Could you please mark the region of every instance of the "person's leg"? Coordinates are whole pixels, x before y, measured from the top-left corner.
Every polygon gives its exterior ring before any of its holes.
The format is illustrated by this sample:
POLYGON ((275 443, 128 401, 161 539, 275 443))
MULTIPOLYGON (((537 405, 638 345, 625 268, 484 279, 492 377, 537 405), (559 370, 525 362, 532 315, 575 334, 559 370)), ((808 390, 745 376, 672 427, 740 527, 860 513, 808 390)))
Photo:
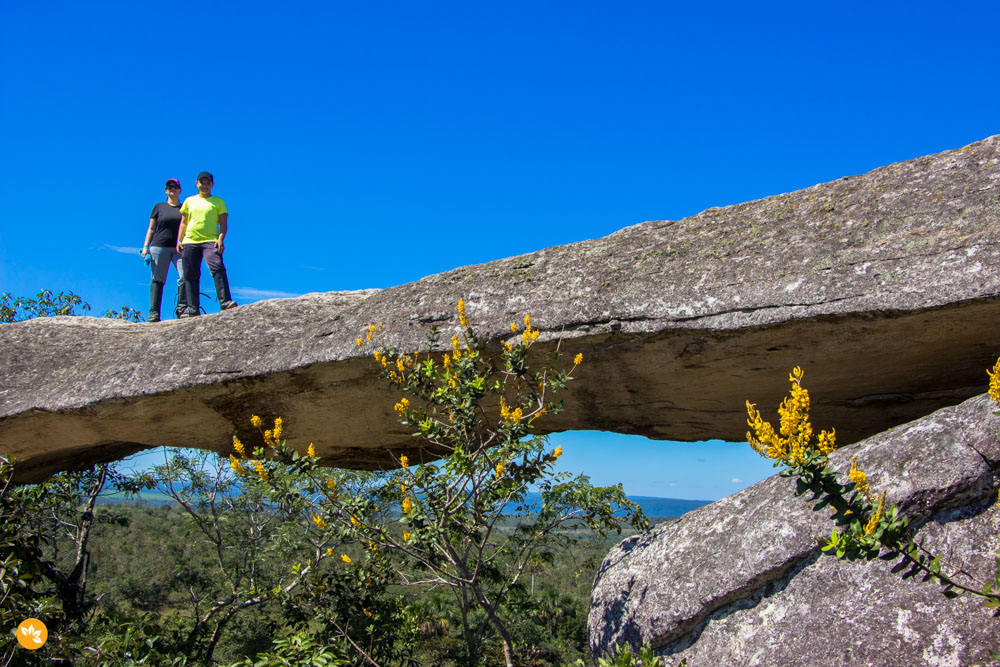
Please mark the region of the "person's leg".
POLYGON ((182 259, 180 254, 175 251, 172 247, 171 252, 171 263, 174 265, 178 275, 177 284, 176 304, 175 309, 175 317, 178 317, 187 310, 187 301, 182 259))
POLYGON ((200 314, 200 300, 199 296, 200 282, 200 267, 202 259, 202 247, 197 244, 187 244, 182 247, 182 261, 186 298, 186 316, 194 316, 200 314))
POLYGON ((235 307, 237 304, 232 300, 227 275, 222 256, 212 244, 207 244, 204 253, 205 261, 208 266, 215 283, 217 297, 222 311, 235 307))
POLYGON ((160 315, 163 289, 170 261, 170 255, 173 250, 169 248, 150 247, 151 263, 150 307, 147 319, 150 323, 160 321, 160 315))

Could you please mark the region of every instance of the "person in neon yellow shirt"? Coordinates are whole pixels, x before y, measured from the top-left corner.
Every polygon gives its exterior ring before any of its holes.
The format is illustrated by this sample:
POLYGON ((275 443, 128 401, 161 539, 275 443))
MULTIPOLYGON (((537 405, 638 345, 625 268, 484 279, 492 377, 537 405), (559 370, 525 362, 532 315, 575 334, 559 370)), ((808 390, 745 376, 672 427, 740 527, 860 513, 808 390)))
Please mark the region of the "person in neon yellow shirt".
POLYGON ((211 172, 199 172, 196 182, 199 194, 186 198, 181 208, 181 220, 178 233, 177 250, 181 255, 184 274, 187 309, 180 317, 192 317, 200 314, 200 275, 202 258, 208 266, 215 283, 217 297, 222 311, 234 308, 238 305, 231 297, 226 269, 223 262, 224 240, 228 230, 228 212, 224 199, 211 195, 215 180, 211 172))

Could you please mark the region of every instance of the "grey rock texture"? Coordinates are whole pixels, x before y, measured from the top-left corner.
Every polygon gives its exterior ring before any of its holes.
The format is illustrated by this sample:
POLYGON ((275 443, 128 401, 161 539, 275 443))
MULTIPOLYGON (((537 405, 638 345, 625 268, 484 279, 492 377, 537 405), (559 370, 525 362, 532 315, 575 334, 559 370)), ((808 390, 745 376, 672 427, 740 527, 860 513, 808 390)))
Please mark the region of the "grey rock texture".
POLYGON ((234 431, 252 443, 249 415, 284 416, 291 445, 304 448, 311 440, 328 464, 370 468, 389 464, 389 452, 422 456, 391 414, 396 397, 377 382, 369 357, 353 341, 370 322, 385 323, 383 340, 407 351, 422 347, 432 324, 440 327, 445 342, 457 328, 455 303, 464 296, 473 325, 497 342, 509 334, 509 323, 529 313, 542 333, 538 351, 583 352, 586 361, 565 396, 567 411, 548 420, 546 430, 598 429, 685 441, 713 438, 741 440, 745 432, 743 400, 752 395, 765 405, 785 394, 784 375, 797 363, 825 394, 813 411, 819 421, 839 424, 841 441, 857 440, 982 392, 986 369, 1000 348, 1000 272, 1000 137, 992 137, 966 147, 889 166, 792 193, 705 212, 683 220, 641 223, 604 237, 456 270, 390 289, 313 294, 294 299, 265 301, 197 319, 138 325, 87 318, 54 318, 0 326, 0 450, 26 459, 17 472, 22 481, 163 444, 225 450, 234 431))
MULTIPOLYGON (((819 536, 831 533, 831 509, 815 511, 809 496, 794 496, 795 480, 774 476, 741 492, 621 542, 604 560, 595 581, 589 621, 591 649, 599 656, 622 644, 650 644, 673 665, 686 658, 688 667, 727 665, 991 665, 990 650, 1000 652, 1000 619, 971 598, 946 599, 938 586, 891 571, 899 561, 845 562, 820 551, 819 536)), ((928 549, 947 557, 951 570, 965 570, 985 582, 991 580, 1000 543, 1000 508, 996 504, 1000 475, 1000 419, 991 400, 984 394, 835 452, 831 461, 846 482, 852 454, 856 455, 870 482, 915 521, 928 549)))

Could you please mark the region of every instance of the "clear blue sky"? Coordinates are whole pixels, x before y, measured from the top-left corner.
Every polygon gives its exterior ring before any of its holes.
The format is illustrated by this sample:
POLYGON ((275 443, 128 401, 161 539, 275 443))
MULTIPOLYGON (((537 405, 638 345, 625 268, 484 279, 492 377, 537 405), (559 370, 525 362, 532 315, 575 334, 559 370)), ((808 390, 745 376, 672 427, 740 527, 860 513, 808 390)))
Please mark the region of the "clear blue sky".
MULTIPOLYGON (((239 302, 321 291, 393 286, 445 270, 610 233, 643 220, 679 219, 705 209, 798 189, 886 164, 960 146, 999 132, 998 3, 882 3, 462 2, 114 3, 98 2, 6 3, 0 23, 0 179, 7 193, 0 235, 0 290, 28 296, 43 288, 76 291, 98 311, 123 305, 147 309, 148 274, 136 253, 166 177, 179 177, 188 196, 198 170, 211 170, 231 213, 225 262, 239 302)), ((619 474, 631 494, 716 499, 772 472, 765 462, 745 462, 732 444, 695 447, 578 434, 566 436, 566 460, 601 480, 619 474)))

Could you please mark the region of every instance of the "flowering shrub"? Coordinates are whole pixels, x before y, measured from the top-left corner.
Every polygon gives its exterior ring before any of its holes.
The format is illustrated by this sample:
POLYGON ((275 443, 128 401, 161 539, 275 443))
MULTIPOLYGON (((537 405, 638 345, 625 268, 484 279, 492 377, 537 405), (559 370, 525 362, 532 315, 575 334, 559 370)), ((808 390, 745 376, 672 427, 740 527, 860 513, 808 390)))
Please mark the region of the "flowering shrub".
MULTIPOLYGON (((908 518, 899 512, 895 504, 886 505, 886 493, 876 494, 869 484, 866 473, 858 467, 857 457, 853 457, 848 476, 852 482, 845 486, 838 482, 836 472, 827 466, 830 453, 836 448, 834 431, 823 431, 814 439, 809 413, 810 403, 808 391, 802 386, 803 371, 797 367, 790 374, 791 390, 779 408, 780 426, 778 431, 762 418, 755 405, 747 401, 748 427, 747 440, 751 447, 763 456, 773 459, 775 467, 786 466, 779 474, 797 479, 797 496, 809 491, 837 510, 834 519, 847 527, 840 531, 834 528, 829 538, 824 540, 823 550, 847 560, 874 559, 886 551, 901 558, 903 570, 909 565, 908 577, 923 572, 924 579, 941 585, 946 596, 953 597, 963 593, 981 598, 990 609, 1000 608, 1000 554, 997 558, 997 569, 994 581, 984 583, 971 581, 971 576, 962 571, 963 582, 942 570, 942 557, 931 553, 915 540, 908 518)), ((1000 359, 990 373, 990 397, 1000 403, 1000 359)))
POLYGON ((313 649, 335 661, 328 664, 410 664, 409 652, 415 630, 405 625, 405 611, 402 598, 387 591, 393 576, 385 556, 370 550, 365 557, 357 554, 364 548, 357 538, 354 525, 389 522, 388 506, 379 498, 385 474, 321 469, 312 442, 304 455, 291 448, 284 437, 285 421, 280 417, 275 418, 270 429, 259 416, 253 415, 250 422, 259 432, 264 444, 251 450, 235 435, 229 460, 229 466, 240 480, 244 495, 251 488, 265 494, 271 513, 278 509, 304 518, 300 522, 288 517, 280 523, 286 534, 272 542, 275 548, 298 552, 302 559, 274 585, 258 593, 266 599, 279 601, 285 615, 305 627, 319 625, 324 629, 317 635, 293 636, 275 644, 275 651, 263 657, 263 664, 283 664, 278 660, 297 655, 300 661, 288 664, 313 664, 313 649), (350 499, 345 522, 330 502, 342 497, 350 499))
MULTIPOLYGON (((532 434, 536 421, 562 409, 550 396, 564 388, 584 359, 577 353, 570 368, 560 368, 558 353, 538 370, 531 370, 530 352, 540 335, 529 317, 511 324, 511 337, 492 350, 470 325, 464 301, 458 301, 459 328, 444 351, 434 349, 434 340, 425 352, 401 352, 390 346, 377 346, 380 328, 372 324, 354 341, 358 347, 371 346, 380 377, 402 393, 393 408, 400 422, 411 430, 416 446, 407 454, 395 451, 396 470, 371 475, 368 484, 345 488, 339 475, 320 472, 315 455, 282 454, 311 477, 310 495, 315 525, 364 546, 353 562, 359 567, 390 568, 403 585, 451 590, 461 610, 468 664, 481 664, 486 631, 491 628, 500 637, 505 664, 513 665, 516 648, 507 601, 512 591, 520 589, 531 559, 550 560, 553 550, 574 540, 574 531, 584 527, 603 535, 610 531, 620 532, 623 519, 640 529, 649 525, 639 507, 628 501, 621 486, 597 488, 587 478, 554 471, 563 448, 548 448, 546 439, 532 434), (395 516, 385 516, 386 502, 397 508, 395 516), (527 493, 537 492, 541 500, 532 503, 527 493)), ((263 462, 257 476, 268 475, 268 464, 263 462)), ((242 460, 236 460, 246 474, 253 475, 242 460)))

